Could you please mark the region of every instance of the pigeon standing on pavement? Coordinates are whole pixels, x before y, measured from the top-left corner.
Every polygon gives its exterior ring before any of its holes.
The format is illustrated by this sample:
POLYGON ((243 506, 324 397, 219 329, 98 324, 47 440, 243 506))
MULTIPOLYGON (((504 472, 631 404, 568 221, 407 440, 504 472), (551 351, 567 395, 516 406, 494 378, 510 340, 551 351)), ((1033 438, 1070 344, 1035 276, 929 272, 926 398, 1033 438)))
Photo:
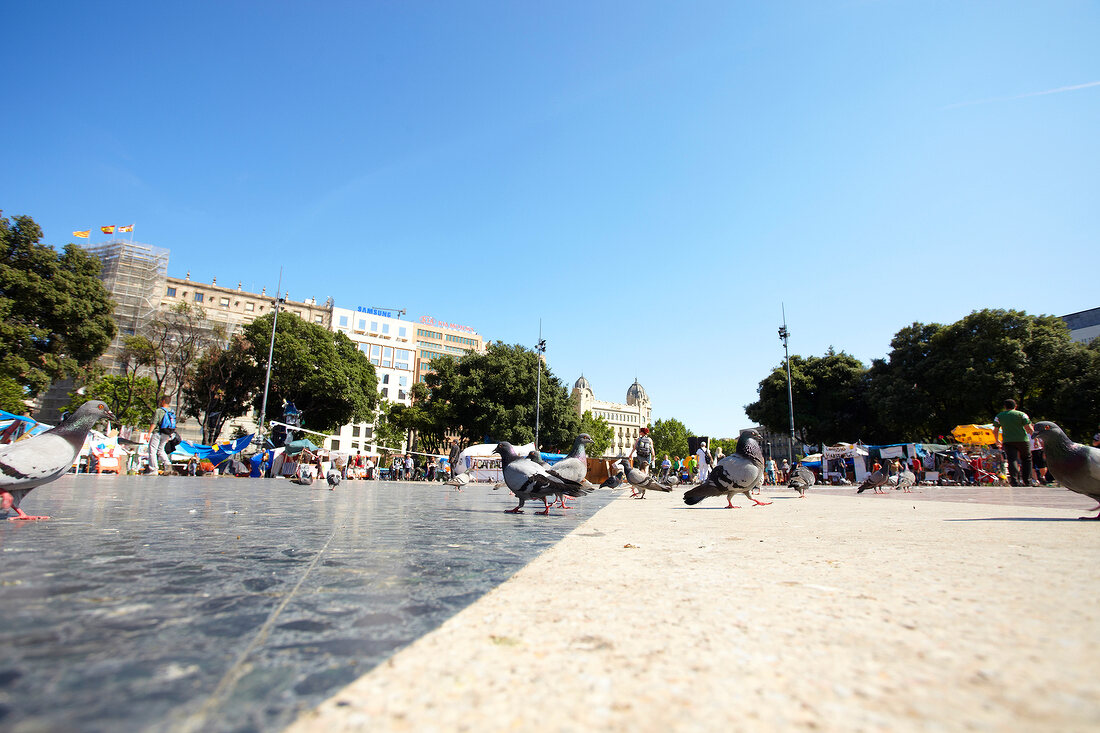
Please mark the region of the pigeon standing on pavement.
POLYGON ((906 468, 897 475, 896 488, 902 489, 904 493, 912 493, 911 488, 916 482, 916 475, 908 468, 906 468))
POLYGON ((792 472, 788 484, 788 488, 792 488, 798 491, 800 498, 805 498, 805 492, 808 487, 814 485, 816 481, 816 477, 812 471, 804 466, 798 464, 792 472))
POLYGON ((545 498, 555 494, 562 494, 575 497, 586 495, 590 491, 579 483, 567 481, 559 477, 550 475, 546 468, 527 458, 520 457, 511 443, 501 441, 493 451, 502 456, 504 482, 520 502, 516 507, 506 511, 510 513, 522 513, 522 508, 528 499, 542 499, 545 507, 543 514, 549 514, 549 505, 545 498))
MULTIPOLYGON (((1054 423, 1048 421, 1040 421, 1034 425, 1033 437, 1041 440, 1046 463, 1058 482, 1072 491, 1082 494, 1100 502, 1100 449, 1075 443, 1054 423)), ((1100 514, 1095 517, 1081 517, 1081 519, 1100 519, 1100 514)), ((1090 511, 1100 510, 1099 505, 1090 511)))
POLYGON ((59 425, 39 435, 11 444, 0 446, 0 510, 15 510, 16 516, 11 520, 42 520, 50 517, 28 515, 18 507, 25 495, 34 488, 54 481, 69 470, 82 447, 89 431, 100 419, 117 419, 103 401, 90 401, 85 403, 59 425))
MULTIPOLYGON (((579 483, 588 487, 587 477, 587 458, 585 446, 594 442, 589 434, 582 433, 575 438, 572 449, 568 455, 551 467, 547 467, 547 473, 567 481, 579 483)), ((566 508, 564 495, 558 494, 557 499, 561 508, 566 508)), ((539 455, 537 463, 546 466, 539 455)))
POLYGON ((456 475, 444 482, 444 485, 453 487, 457 491, 461 491, 463 487, 467 485, 471 480, 469 472, 463 472, 456 475))
POLYGON ((334 490, 341 482, 342 478, 341 471, 333 466, 326 472, 326 479, 329 486, 330 490, 334 490))
POLYGON ((609 471, 609 475, 607 479, 600 484, 599 488, 617 489, 622 484, 624 477, 623 464, 621 460, 617 460, 610 463, 608 467, 609 471))
POLYGON ((762 485, 765 473, 763 453, 759 445, 760 435, 756 430, 746 430, 739 438, 736 452, 722 459, 709 474, 705 482, 684 493, 684 504, 693 505, 700 503, 704 498, 726 494, 728 503, 726 508, 740 508, 732 505, 732 496, 738 493, 743 494, 757 505, 767 505, 772 502, 761 502, 751 495, 752 490, 762 485))
POLYGON ((654 477, 641 469, 635 468, 623 459, 624 473, 625 480, 632 486, 632 498, 639 499, 644 499, 647 490, 651 490, 665 492, 672 492, 671 487, 661 483, 654 477))
POLYGON ((889 476, 887 466, 883 466, 870 474, 857 489, 857 494, 863 493, 867 489, 873 489, 875 494, 885 493, 881 488, 887 481, 889 476))

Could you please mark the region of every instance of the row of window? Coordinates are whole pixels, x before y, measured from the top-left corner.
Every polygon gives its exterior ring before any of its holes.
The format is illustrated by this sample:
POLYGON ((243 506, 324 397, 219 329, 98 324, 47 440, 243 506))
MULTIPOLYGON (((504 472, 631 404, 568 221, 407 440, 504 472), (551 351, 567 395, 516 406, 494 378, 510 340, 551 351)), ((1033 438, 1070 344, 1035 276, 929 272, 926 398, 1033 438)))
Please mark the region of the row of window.
MULTIPOLYGON (((370 321, 369 333, 379 333, 386 335, 390 335, 390 323, 382 323, 379 331, 379 321, 370 321)), ((356 330, 361 332, 368 331, 367 326, 367 320, 362 318, 356 318, 356 330)), ((346 328, 350 327, 350 317, 342 314, 338 319, 338 326, 346 328)), ((398 338, 407 339, 407 328, 401 325, 398 329, 398 338)))
MULTIPOLYGON (((398 382, 399 386, 403 387, 407 386, 407 376, 398 376, 398 382)), ((390 384, 390 374, 383 374, 381 383, 384 385, 390 384)))
POLYGON ((420 328, 417 331, 417 335, 420 337, 429 338, 433 338, 439 340, 443 338, 443 333, 420 328))
POLYGON ((476 348, 477 344, 476 340, 470 338, 449 334, 446 337, 446 341, 467 345, 471 349, 476 348))
POLYGON ((619 423, 633 423, 637 424, 641 422, 641 417, 636 414, 627 414, 603 410, 593 410, 594 415, 602 417, 612 422, 619 423))
MULTIPOLYGON (((217 307, 230 308, 231 298, 222 296, 218 298, 217 307)), ((206 303, 207 300, 203 292, 195 291, 192 296, 195 303, 206 303)), ((244 312, 256 312, 256 304, 251 301, 245 301, 244 306, 244 312)), ((166 289, 166 297, 177 297, 177 288, 169 286, 166 289)), ((323 324, 323 316, 317 313, 314 317, 314 323, 323 324)), ((299 317, 303 317, 303 312, 299 310, 294 310, 289 312, 299 317)), ((214 298, 218 296, 213 296, 209 301, 211 305, 214 305, 214 298)), ((184 291, 180 297, 186 298, 188 291, 184 291)), ((262 304, 258 307, 261 312, 265 309, 262 304)), ((236 301, 236 305, 240 305, 240 301, 236 301)))

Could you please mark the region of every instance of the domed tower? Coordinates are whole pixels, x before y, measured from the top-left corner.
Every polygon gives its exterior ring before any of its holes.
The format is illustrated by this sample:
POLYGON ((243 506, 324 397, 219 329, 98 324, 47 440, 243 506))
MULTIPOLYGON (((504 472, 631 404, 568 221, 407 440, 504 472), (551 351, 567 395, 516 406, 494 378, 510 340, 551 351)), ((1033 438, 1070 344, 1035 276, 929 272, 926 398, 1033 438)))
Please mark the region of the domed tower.
POLYGON ((591 403, 595 400, 594 393, 590 384, 586 378, 582 375, 575 383, 572 391, 572 395, 578 411, 578 415, 583 415, 586 410, 590 409, 591 403))
POLYGON ((651 414, 650 401, 645 390, 636 378, 633 383, 628 389, 626 397, 626 403, 630 406, 637 407, 642 427, 651 423, 651 414))

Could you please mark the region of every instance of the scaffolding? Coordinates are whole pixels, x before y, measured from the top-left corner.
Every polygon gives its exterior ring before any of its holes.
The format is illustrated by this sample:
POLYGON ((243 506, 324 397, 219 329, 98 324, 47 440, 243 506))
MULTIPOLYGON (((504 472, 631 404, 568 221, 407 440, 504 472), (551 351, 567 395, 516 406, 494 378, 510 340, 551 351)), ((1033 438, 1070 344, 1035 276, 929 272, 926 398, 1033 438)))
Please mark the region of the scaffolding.
POLYGON ((118 359, 125 337, 142 333, 144 326, 155 316, 166 285, 169 249, 120 239, 114 239, 106 242, 85 246, 86 250, 101 261, 101 279, 115 304, 113 314, 118 330, 113 343, 101 359, 108 372, 117 373, 121 366, 118 359))

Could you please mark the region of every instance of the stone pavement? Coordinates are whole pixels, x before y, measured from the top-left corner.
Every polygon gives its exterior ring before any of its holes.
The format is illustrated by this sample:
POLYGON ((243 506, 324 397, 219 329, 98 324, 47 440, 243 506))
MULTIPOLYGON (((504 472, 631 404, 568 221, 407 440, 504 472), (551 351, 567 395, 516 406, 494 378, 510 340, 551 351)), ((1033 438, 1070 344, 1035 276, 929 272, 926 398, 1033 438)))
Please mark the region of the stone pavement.
POLYGON ((1100 562, 1100 524, 1075 520, 1093 503, 1062 489, 923 489, 916 493, 854 496, 853 490, 811 490, 805 501, 781 489, 767 490, 772 506, 727 510, 718 498, 689 509, 677 494, 649 493, 643 502, 621 496, 503 584, 294 723, 290 731, 573 730, 652 731, 776 730, 1100 730, 1100 593, 1088 568, 1100 562))

